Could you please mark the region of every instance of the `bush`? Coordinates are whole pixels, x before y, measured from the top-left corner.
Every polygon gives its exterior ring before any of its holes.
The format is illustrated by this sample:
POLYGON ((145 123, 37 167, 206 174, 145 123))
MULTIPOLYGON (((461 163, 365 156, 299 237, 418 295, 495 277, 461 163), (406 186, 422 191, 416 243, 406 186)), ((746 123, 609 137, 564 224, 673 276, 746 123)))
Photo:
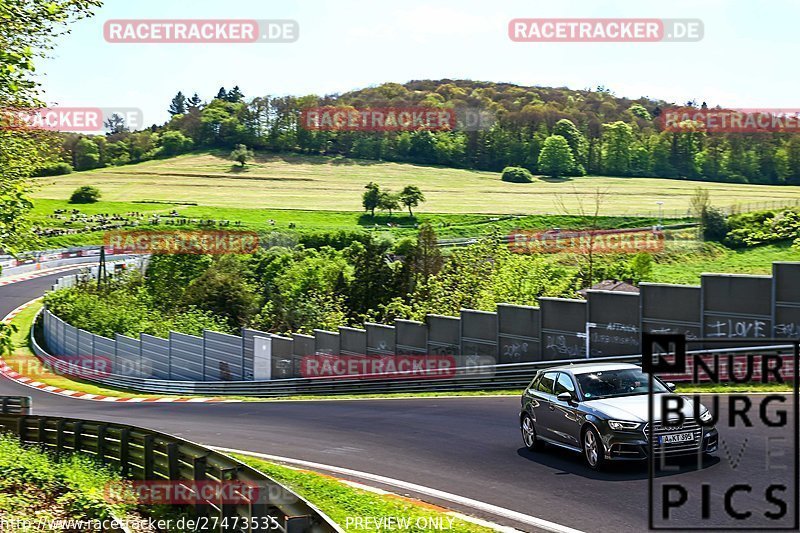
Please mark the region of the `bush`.
POLYGON ((95 281, 84 282, 72 287, 48 293, 44 301, 51 312, 71 325, 107 337, 112 337, 116 333, 136 338, 141 333, 167 338, 170 330, 191 335, 201 335, 204 329, 231 334, 234 330, 228 326, 223 318, 214 316, 212 313, 189 306, 165 310, 155 307, 152 296, 144 289, 143 281, 138 273, 132 273, 124 277, 112 280, 108 285, 98 288, 95 281))
POLYGON ((533 180, 533 176, 529 170, 521 167, 505 167, 502 173, 502 181, 517 183, 531 183, 533 180))
POLYGON ((341 230, 333 232, 319 232, 305 233, 299 236, 298 242, 306 248, 310 248, 319 249, 323 247, 328 246, 337 250, 342 250, 348 247, 354 242, 360 242, 365 245, 371 238, 370 234, 362 230, 354 231, 341 230))
POLYGON ((76 204, 81 204, 94 203, 98 201, 101 195, 100 191, 96 187, 90 186, 82 186, 75 190, 70 197, 69 203, 76 204))
POLYGON ((160 155, 167 157, 184 153, 192 149, 194 143, 192 139, 186 137, 179 131, 167 131, 162 134, 159 141, 160 145, 160 155))
POLYGON ((795 240, 800 232, 800 210, 795 208, 776 211, 771 210, 734 215, 728 218, 727 223, 729 229, 723 243, 729 247, 736 248, 783 241, 795 240))
POLYGON ((718 208, 710 207, 702 212, 701 223, 703 230, 703 236, 706 241, 723 242, 727 236, 729 231, 728 223, 724 214, 718 208))
POLYGON ((72 166, 64 162, 52 162, 36 169, 35 176, 41 176, 39 177, 65 175, 72 173, 73 169, 72 166))

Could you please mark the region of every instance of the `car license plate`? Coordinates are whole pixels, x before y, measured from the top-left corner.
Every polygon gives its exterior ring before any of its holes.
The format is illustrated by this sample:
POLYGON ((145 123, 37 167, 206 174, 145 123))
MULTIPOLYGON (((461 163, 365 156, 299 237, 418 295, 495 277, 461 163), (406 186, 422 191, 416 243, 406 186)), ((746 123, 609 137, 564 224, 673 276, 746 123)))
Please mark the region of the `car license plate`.
POLYGON ((686 433, 682 433, 668 434, 659 436, 659 444, 681 443, 684 442, 693 441, 695 436, 691 431, 686 433))

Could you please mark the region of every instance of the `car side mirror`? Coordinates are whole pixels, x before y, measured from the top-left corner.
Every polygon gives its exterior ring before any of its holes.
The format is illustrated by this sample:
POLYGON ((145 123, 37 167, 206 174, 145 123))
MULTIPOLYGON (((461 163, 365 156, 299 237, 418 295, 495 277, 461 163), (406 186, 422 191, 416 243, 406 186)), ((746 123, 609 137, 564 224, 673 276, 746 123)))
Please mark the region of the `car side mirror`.
POLYGON ((573 395, 569 392, 561 392, 563 393, 559 393, 556 397, 558 401, 562 402, 569 403, 574 401, 573 395))
POLYGON ((676 389, 676 384, 672 382, 666 382, 665 384, 668 390, 672 392, 674 392, 676 389))

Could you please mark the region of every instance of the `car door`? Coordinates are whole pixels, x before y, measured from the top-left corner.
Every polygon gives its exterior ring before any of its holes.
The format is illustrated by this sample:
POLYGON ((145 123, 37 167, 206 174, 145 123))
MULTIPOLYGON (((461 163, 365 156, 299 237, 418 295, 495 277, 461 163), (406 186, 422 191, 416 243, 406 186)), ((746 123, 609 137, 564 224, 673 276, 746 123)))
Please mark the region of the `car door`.
POLYGON ((537 434, 541 437, 552 440, 556 440, 556 435, 552 432, 553 414, 551 404, 554 399, 553 393, 558 372, 545 372, 539 382, 534 394, 537 401, 532 403, 532 411, 535 417, 537 434))
POLYGON ((555 380, 554 391, 549 405, 549 409, 551 413, 551 419, 550 424, 552 427, 553 439, 571 446, 579 447, 580 427, 578 423, 577 407, 569 402, 562 402, 557 399, 558 394, 565 392, 569 392, 573 398, 577 398, 576 388, 573 380, 570 374, 565 372, 560 372, 555 380))

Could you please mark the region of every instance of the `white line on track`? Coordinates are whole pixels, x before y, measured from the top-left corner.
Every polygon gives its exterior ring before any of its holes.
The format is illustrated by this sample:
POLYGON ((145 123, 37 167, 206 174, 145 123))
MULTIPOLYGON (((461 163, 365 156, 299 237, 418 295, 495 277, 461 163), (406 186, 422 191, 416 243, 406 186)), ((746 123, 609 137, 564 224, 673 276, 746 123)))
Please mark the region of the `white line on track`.
POLYGON ((387 477, 329 465, 261 453, 221 447, 212 447, 213 449, 226 453, 236 453, 276 462, 280 462, 349 476, 407 490, 454 503, 541 529, 557 533, 584 533, 579 530, 553 522, 476 500, 460 496, 439 490, 387 477))

